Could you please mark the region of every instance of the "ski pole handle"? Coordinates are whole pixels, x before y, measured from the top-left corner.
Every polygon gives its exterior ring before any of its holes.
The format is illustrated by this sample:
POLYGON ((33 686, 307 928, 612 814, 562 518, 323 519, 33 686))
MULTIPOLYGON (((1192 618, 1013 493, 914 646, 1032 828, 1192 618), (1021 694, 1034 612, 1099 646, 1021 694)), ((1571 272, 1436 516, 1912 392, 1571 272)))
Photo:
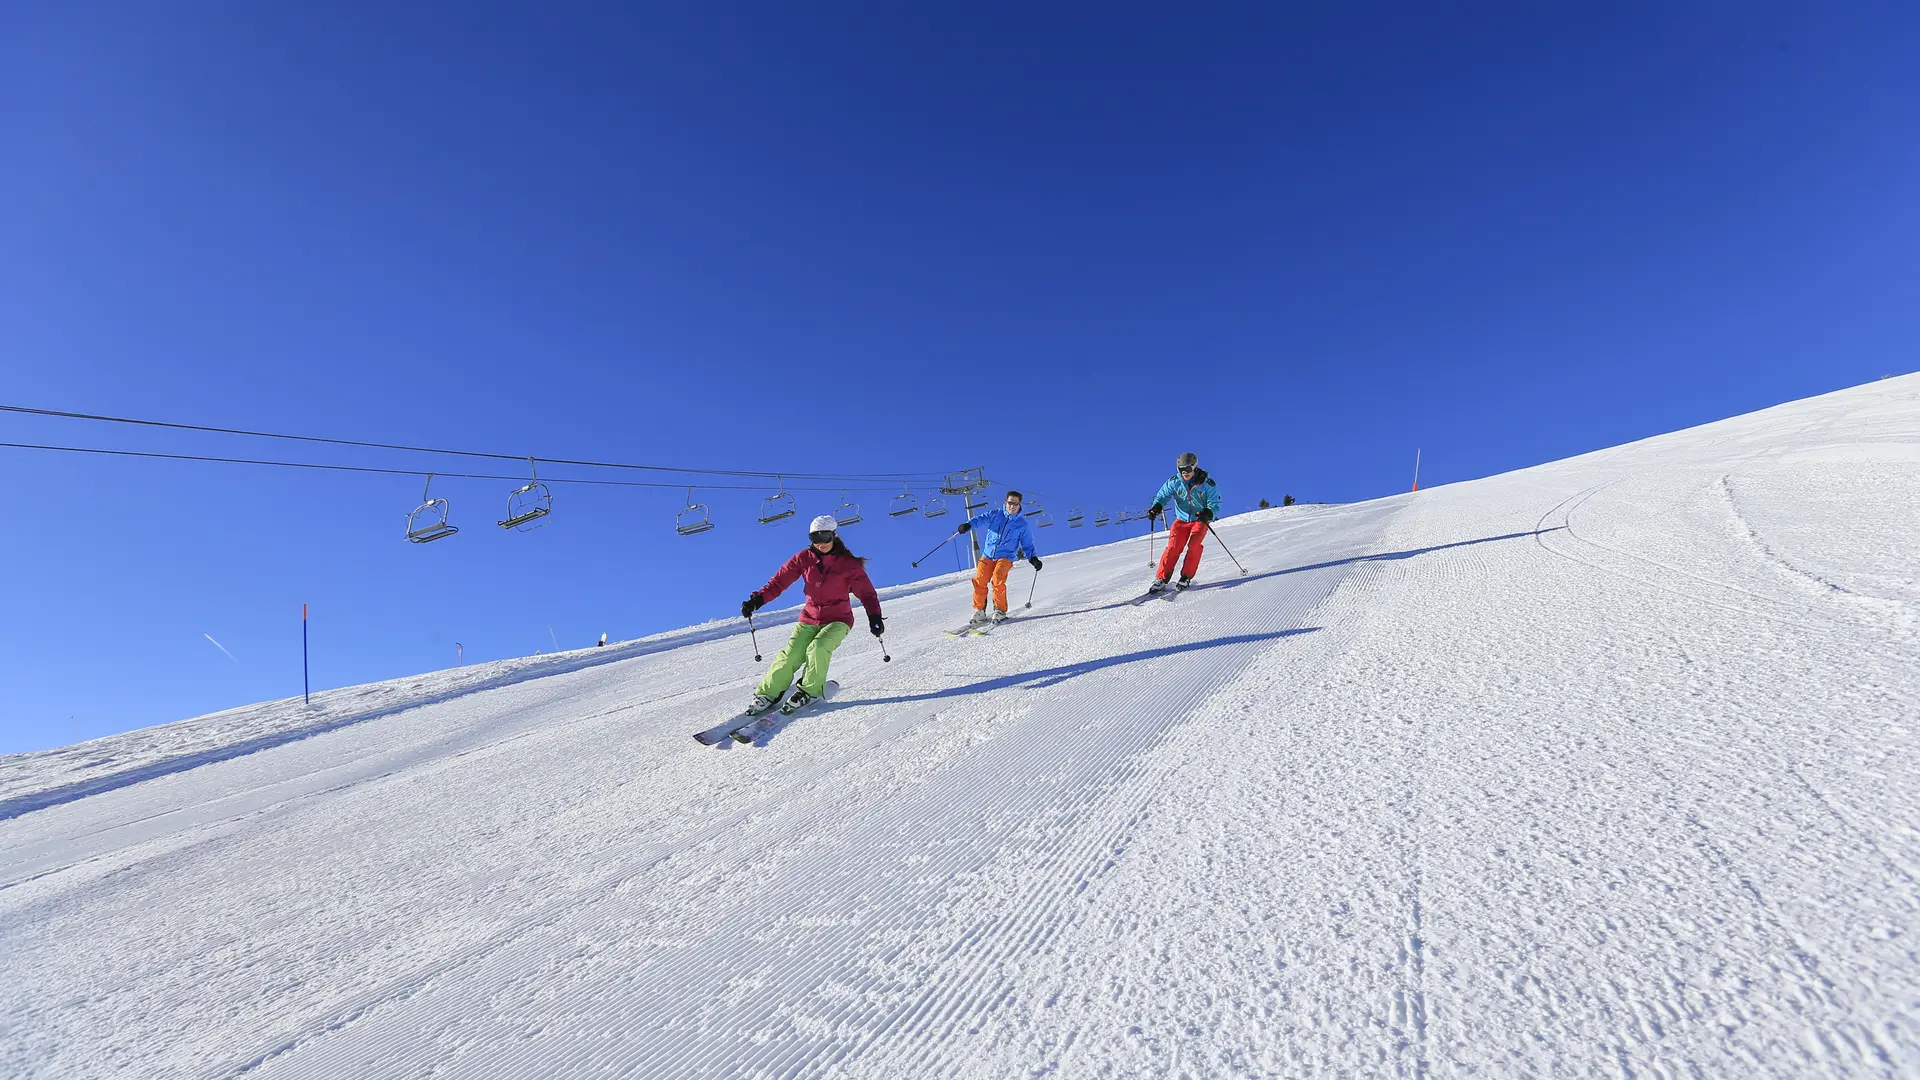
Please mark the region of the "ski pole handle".
POLYGON ((960 533, 956 530, 944 539, 931 550, 911 564, 914 568, 918 567, 919 563, 929 558, 960 533))

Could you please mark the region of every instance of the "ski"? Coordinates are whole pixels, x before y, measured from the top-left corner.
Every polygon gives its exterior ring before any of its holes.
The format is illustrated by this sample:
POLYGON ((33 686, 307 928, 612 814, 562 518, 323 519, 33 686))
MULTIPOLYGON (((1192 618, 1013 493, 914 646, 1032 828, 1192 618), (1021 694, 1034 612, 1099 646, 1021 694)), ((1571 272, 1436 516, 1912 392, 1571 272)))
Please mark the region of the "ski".
POLYGON ((751 744, 764 735, 770 733, 787 720, 817 706, 820 702, 829 700, 837 694, 839 684, 829 678, 821 695, 812 702, 793 713, 783 713, 777 707, 743 724, 737 724, 725 734, 740 744, 751 744))
POLYGON ((1132 606, 1140 606, 1154 599, 1171 599, 1178 593, 1171 585, 1161 589, 1149 591, 1131 601, 1132 606))
POLYGON ((979 637, 988 635, 994 628, 1007 622, 1011 622, 1013 617, 1009 616, 1000 620, 983 623, 973 627, 967 632, 972 636, 979 637))
POLYGON ((959 627, 945 631, 946 635, 952 637, 962 637, 967 636, 992 624, 983 622, 970 621, 959 627))

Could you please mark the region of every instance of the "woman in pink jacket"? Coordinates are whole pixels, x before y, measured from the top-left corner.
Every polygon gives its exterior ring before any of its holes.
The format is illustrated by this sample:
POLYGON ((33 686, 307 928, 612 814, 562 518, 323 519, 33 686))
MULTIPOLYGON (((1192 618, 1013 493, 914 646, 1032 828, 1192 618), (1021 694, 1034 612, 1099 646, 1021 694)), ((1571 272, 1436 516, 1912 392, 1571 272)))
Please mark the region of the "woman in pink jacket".
POLYGON ((850 595, 858 597, 867 614, 870 632, 876 636, 884 635, 884 623, 877 594, 865 570, 864 560, 852 554, 837 534, 837 521, 827 514, 812 520, 809 533, 810 546, 789 559, 761 589, 751 594, 741 605, 742 616, 749 616, 797 581, 802 581, 807 601, 787 645, 776 657, 747 711, 750 715, 764 713, 774 705, 791 684, 796 670, 805 665, 804 679, 781 706, 782 715, 790 715, 817 699, 824 692, 831 655, 854 626, 850 595))

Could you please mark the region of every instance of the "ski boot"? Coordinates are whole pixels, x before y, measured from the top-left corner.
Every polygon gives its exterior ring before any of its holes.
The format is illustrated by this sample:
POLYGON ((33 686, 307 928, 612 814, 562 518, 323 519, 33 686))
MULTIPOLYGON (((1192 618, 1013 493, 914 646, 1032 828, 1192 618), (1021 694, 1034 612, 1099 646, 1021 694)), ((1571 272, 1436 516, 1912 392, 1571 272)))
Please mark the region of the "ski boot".
POLYGON ((1150 594, 1156 594, 1164 591, 1168 585, 1167 579, 1156 577, 1153 583, 1148 588, 1147 592, 1150 594))
POLYGON ((987 622, 991 625, 996 625, 1005 620, 1009 617, 1007 612, 1003 610, 993 609, 988 617, 987 622))
POLYGON ((780 707, 780 711, 783 716, 790 716, 814 701, 815 697, 800 687, 796 687, 788 696, 786 700, 780 707))
POLYGON ((969 621, 968 626, 969 629, 976 628, 986 625, 991 621, 986 609, 979 609, 974 612, 969 621))
POLYGON ((1187 590, 1191 585, 1194 578, 1190 575, 1182 575, 1178 580, 1176 584, 1176 589, 1182 591, 1187 590))
POLYGON ((748 716, 760 716, 772 710, 779 699, 757 694, 743 712, 748 716))

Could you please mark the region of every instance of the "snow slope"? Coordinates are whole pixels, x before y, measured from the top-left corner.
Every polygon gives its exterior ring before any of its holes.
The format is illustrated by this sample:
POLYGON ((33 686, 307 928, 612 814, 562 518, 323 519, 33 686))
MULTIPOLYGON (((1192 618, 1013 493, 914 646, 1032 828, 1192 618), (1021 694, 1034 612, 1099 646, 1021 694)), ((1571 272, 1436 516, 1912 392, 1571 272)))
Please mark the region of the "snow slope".
POLYGON ((942 635, 966 616, 966 585, 940 578, 889 597, 891 664, 862 630, 841 649, 842 698, 752 747, 702 748, 687 736, 741 704, 758 671, 743 635, 724 623, 645 643, 340 692, 312 714, 291 702, 0 762, 0 1072, 13 1077, 179 1077, 1842 1076, 1920 1075, 1920 735, 1920 376, 1906 376, 1538 468, 1354 506, 1279 509, 1229 519, 1223 534, 1249 575, 1210 548, 1199 589, 1131 607, 1148 574, 1146 537, 1049 559, 1030 616, 977 640, 942 635))

